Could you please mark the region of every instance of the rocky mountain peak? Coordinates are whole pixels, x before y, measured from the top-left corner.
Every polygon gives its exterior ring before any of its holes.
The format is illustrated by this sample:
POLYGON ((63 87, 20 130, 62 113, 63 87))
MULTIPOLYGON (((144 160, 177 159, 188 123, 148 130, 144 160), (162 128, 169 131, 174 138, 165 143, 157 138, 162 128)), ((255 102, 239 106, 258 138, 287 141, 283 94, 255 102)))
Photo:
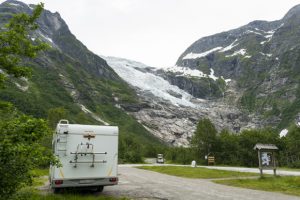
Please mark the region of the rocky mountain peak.
MULTIPOLYGON (((38 23, 40 27, 39 32, 40 30, 40 33, 41 39, 53 46, 51 43, 53 43, 53 36, 59 31, 63 31, 69 33, 67 34, 71 34, 67 25, 58 12, 53 13, 48 10, 44 10, 38 20, 38 23)), ((35 5, 33 4, 28 5, 20 1, 12 0, 8 0, 0 4, 0 10, 1 12, 17 14, 15 13, 24 13, 31 14, 33 9, 34 9, 35 5)))
POLYGON ((288 19, 297 17, 298 19, 300 16, 300 4, 298 5, 297 5, 290 9, 288 12, 283 18, 284 21, 288 20, 288 19))
MULTIPOLYGON (((45 9, 38 20, 39 29, 32 33, 31 34, 31 39, 34 40, 38 38, 49 44, 53 48, 57 49, 73 59, 82 63, 85 68, 90 72, 98 77, 102 77, 113 80, 118 80, 120 79, 116 73, 108 66, 105 60, 94 54, 71 33, 66 23, 57 12, 53 13, 45 9)), ((5 23, 12 15, 7 13, 11 13, 14 14, 19 13, 26 13, 31 14, 33 9, 34 9, 35 5, 28 5, 22 2, 14 0, 8 0, 0 4, 0 12, 4 13, 2 21, 5 23)))
POLYGON ((12 0, 8 0, 2 3, 2 5, 4 5, 20 8, 30 9, 31 7, 25 3, 21 2, 22 1, 12 0))
POLYGON ((70 33, 69 29, 67 25, 64 20, 63 20, 58 12, 53 13, 47 10, 45 10, 42 14, 40 21, 39 19, 39 24, 42 25, 43 29, 42 31, 43 31, 49 34, 53 34, 52 35, 56 32, 62 30, 60 29, 64 29, 65 31, 70 33))

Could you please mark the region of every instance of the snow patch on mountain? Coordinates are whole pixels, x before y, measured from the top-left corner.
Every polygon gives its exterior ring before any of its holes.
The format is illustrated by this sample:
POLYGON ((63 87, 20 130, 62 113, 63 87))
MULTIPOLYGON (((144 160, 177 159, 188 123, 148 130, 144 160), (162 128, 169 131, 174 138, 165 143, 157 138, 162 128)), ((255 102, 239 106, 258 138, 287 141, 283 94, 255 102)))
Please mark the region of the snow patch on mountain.
POLYGON ((53 40, 49 37, 45 35, 40 32, 39 35, 40 33, 40 37, 41 35, 43 39, 47 41, 46 42, 50 43, 51 45, 54 44, 53 40))
POLYGON ((267 42, 269 41, 268 40, 260 42, 261 45, 262 43, 262 45, 266 43, 267 42))
POLYGON ((32 11, 35 7, 35 5, 34 4, 30 4, 29 7, 32 11))
POLYGON ((214 74, 214 71, 211 67, 210 70, 210 75, 207 76, 215 81, 220 77, 216 77, 214 74))
POLYGON ((272 54, 266 54, 262 52, 260 52, 261 55, 269 57, 272 57, 272 54))
POLYGON ((29 86, 28 88, 28 84, 27 86, 23 86, 18 83, 15 83, 15 84, 18 88, 24 92, 28 90, 29 86))
POLYGON ((239 55, 242 55, 243 56, 247 54, 247 53, 246 49, 241 49, 237 51, 236 50, 233 54, 224 56, 227 57, 231 57, 239 55))
POLYGON ((107 126, 111 125, 100 118, 100 117, 88 109, 82 104, 79 104, 80 107, 83 112, 89 114, 96 120, 102 123, 107 126))
POLYGON ((20 4, 12 3, 7 3, 12 6, 21 7, 21 5, 20 4))
POLYGON ((280 26, 273 30, 267 31, 260 30, 263 31, 266 35, 263 36, 267 39, 268 39, 268 40, 260 42, 261 45, 262 43, 262 45, 266 43, 266 42, 270 42, 275 32, 283 26, 284 26, 284 24, 283 22, 280 26))
POLYGON ((190 53, 183 57, 183 60, 188 59, 194 59, 204 57, 208 55, 213 52, 217 51, 223 48, 224 47, 216 47, 214 48, 209 50, 201 53, 190 53))
POLYGON ((187 67, 184 67, 175 65, 175 66, 170 67, 166 68, 164 68, 165 71, 170 72, 177 74, 177 76, 182 76, 199 77, 207 77, 207 75, 202 72, 202 71, 194 69, 191 69, 187 67))
POLYGON ((230 79, 226 79, 226 80, 221 76, 222 77, 218 77, 214 75, 214 71, 211 67, 210 69, 210 73, 209 75, 202 72, 202 71, 194 69, 191 69, 187 67, 184 67, 175 65, 175 66, 170 67, 162 69, 167 72, 171 72, 175 74, 176 74, 176 76, 194 77, 201 78, 210 78, 214 80, 215 81, 220 78, 221 78, 227 83, 231 81, 230 79))
POLYGON ((264 35, 262 33, 255 31, 251 30, 247 30, 247 32, 246 30, 244 34, 251 34, 251 33, 259 35, 264 35))
POLYGON ((237 43, 238 39, 237 39, 232 42, 232 43, 225 47, 220 47, 222 46, 216 47, 214 48, 204 52, 200 53, 194 53, 192 52, 186 55, 181 59, 185 60, 188 59, 192 59, 201 58, 206 56, 212 53, 217 51, 220 52, 225 52, 230 50, 238 45, 240 43, 237 43))
POLYGON ((288 130, 287 129, 284 129, 280 132, 279 136, 280 134, 280 138, 284 137, 288 134, 288 130))
POLYGON ((238 40, 237 38, 235 41, 228 46, 219 51, 220 52, 225 52, 230 50, 234 47, 238 45, 240 43, 235 44, 238 40))

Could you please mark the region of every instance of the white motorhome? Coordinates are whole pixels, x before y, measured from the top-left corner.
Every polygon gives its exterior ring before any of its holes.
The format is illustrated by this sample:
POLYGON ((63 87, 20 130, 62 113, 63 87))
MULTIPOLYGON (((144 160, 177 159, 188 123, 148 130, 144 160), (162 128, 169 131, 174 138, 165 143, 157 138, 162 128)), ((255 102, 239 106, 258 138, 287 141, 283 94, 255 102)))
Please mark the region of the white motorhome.
POLYGON ((118 184, 117 170, 118 160, 118 127, 114 126, 103 126, 74 124, 69 124, 68 120, 60 120, 56 127, 56 131, 53 137, 52 145, 53 151, 58 158, 62 166, 50 166, 50 187, 56 191, 62 188, 75 187, 85 187, 97 188, 98 191, 102 191, 104 186, 113 185, 118 184))

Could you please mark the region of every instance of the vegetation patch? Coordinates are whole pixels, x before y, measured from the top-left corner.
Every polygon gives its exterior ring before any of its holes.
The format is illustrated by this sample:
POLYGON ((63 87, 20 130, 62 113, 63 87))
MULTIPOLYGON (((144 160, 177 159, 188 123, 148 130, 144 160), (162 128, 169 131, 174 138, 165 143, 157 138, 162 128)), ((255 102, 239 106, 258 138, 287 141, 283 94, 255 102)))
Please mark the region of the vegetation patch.
POLYGON ((49 174, 48 173, 48 169, 35 169, 30 172, 33 174, 32 186, 25 186, 18 191, 11 199, 14 200, 126 200, 128 199, 124 197, 120 198, 108 196, 96 193, 92 190, 75 190, 77 189, 71 190, 67 190, 60 194, 44 193, 35 188, 44 185, 48 178, 44 176, 49 174))
POLYGON ((284 167, 280 167, 279 170, 292 171, 299 172, 300 170, 299 168, 292 168, 284 167))
POLYGON ((42 194, 38 191, 36 189, 28 188, 24 188, 24 189, 20 191, 15 195, 14 199, 29 200, 127 200, 127 198, 120 198, 102 195, 97 194, 97 195, 92 192, 85 191, 73 193, 57 194, 42 194))
POLYGON ((248 188, 252 189, 268 191, 285 193, 286 194, 295 195, 300 196, 300 177, 283 177, 277 176, 279 177, 266 177, 255 179, 242 179, 222 180, 215 180, 214 182, 221 184, 238 187, 248 188))
POLYGON ((253 173, 237 172, 231 171, 219 170, 203 168, 198 168, 200 167, 194 168, 190 167, 170 166, 141 166, 143 167, 138 167, 139 169, 143 169, 157 172, 166 174, 171 175, 188 178, 198 178, 205 179, 220 178, 241 177, 256 176, 259 174, 253 173))

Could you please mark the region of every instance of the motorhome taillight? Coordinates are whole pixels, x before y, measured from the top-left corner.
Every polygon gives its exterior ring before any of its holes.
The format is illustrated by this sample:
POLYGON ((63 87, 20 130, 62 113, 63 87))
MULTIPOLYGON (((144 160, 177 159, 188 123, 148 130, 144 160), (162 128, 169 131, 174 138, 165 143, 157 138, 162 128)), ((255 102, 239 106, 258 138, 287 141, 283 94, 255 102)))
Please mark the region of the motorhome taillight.
POLYGON ((117 182, 118 180, 118 178, 116 177, 112 178, 110 178, 109 181, 112 182, 117 182))
POLYGON ((63 180, 55 180, 55 185, 59 185, 63 184, 63 180))

